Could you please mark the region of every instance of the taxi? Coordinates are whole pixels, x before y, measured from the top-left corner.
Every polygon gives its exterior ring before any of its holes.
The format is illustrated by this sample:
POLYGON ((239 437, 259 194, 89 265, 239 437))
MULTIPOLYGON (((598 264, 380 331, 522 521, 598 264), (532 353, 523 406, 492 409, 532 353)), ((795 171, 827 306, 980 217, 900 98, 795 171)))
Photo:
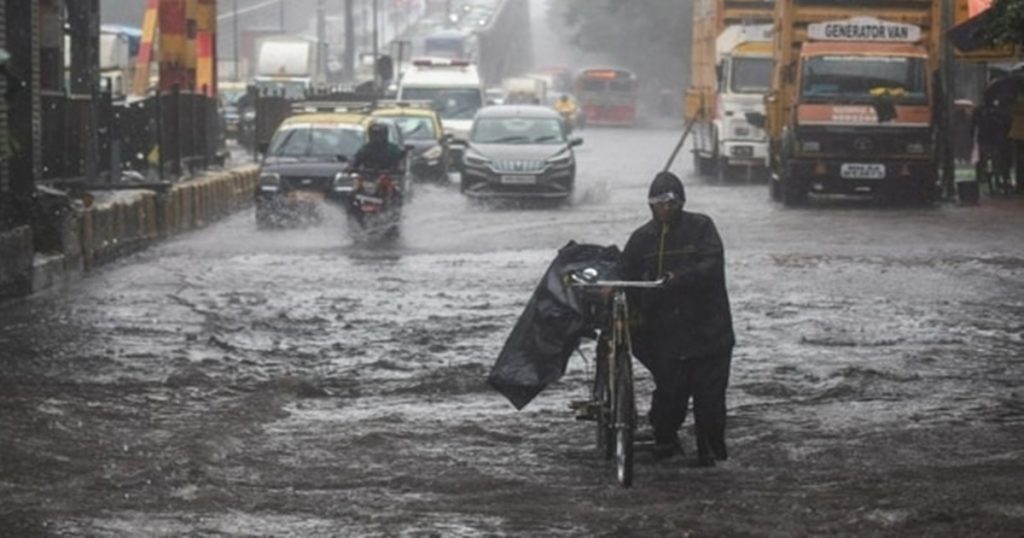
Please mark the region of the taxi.
POLYGON ((414 179, 444 183, 448 181, 448 177, 450 157, 449 144, 452 136, 445 134, 439 115, 432 107, 432 102, 415 102, 405 101, 389 102, 383 101, 378 104, 378 108, 371 113, 372 117, 385 119, 397 126, 406 146, 412 146, 410 168, 414 179))
MULTIPOLYGON (((324 203, 346 203, 353 189, 352 180, 347 172, 356 153, 368 139, 367 130, 370 124, 378 120, 370 116, 369 109, 351 108, 333 112, 327 111, 300 112, 282 121, 264 150, 260 166, 259 183, 255 194, 256 219, 258 227, 265 228, 289 222, 318 219, 324 203)), ((388 126, 390 140, 400 146, 404 146, 401 134, 395 122, 381 121, 388 126)), ((407 178, 401 178, 403 186, 408 182, 407 178)))

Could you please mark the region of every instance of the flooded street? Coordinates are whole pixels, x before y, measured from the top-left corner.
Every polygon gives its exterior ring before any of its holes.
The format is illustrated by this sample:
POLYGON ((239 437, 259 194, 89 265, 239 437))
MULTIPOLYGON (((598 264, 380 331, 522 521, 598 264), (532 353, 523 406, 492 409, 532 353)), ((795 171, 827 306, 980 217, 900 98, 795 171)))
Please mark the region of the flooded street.
MULTIPOLYGON (((987 199, 980 207, 891 208, 866 200, 814 200, 804 209, 786 209, 770 202, 764 183, 709 184, 695 176, 686 150, 675 166, 688 188, 688 209, 713 216, 725 241, 728 279, 737 336, 729 398, 730 462, 708 470, 689 466, 696 453, 687 422, 684 458, 655 463, 640 454, 634 489, 622 490, 593 446, 593 424, 574 421, 568 403, 586 397, 592 366, 576 356, 565 376, 520 413, 484 383, 498 352, 556 250, 570 240, 620 245, 647 218, 646 187, 676 142, 676 130, 583 130, 576 200, 568 207, 489 207, 468 203, 455 187, 421 186, 408 209, 399 242, 382 247, 352 242, 343 217, 328 213, 320 226, 259 232, 250 211, 109 265, 65 290, 0 305, 0 533, 9 536, 51 535, 523 536, 922 535, 1020 536, 1024 529, 1024 213, 1020 199, 987 199)), ((652 383, 643 371, 639 395, 644 412, 652 383)))

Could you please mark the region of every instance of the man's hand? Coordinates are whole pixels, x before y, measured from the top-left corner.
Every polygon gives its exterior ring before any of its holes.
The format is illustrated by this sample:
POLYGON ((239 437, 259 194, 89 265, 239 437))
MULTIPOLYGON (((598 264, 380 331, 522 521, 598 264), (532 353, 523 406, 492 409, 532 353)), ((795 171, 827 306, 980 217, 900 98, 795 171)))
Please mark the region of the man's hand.
POLYGON ((673 287, 681 285, 682 279, 679 273, 671 271, 667 271, 662 274, 661 278, 664 280, 664 285, 668 287, 673 287))

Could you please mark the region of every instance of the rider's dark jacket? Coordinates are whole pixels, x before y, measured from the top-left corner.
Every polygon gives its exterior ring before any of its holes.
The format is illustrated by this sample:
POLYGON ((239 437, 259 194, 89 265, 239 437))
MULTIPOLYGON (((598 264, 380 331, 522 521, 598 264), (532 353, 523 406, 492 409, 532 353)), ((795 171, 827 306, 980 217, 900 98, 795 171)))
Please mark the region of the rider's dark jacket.
POLYGON ((380 143, 370 142, 362 146, 355 155, 352 164, 354 169, 393 170, 399 169, 404 162, 405 152, 402 148, 390 142, 380 143))
POLYGON ((670 271, 676 276, 669 287, 630 294, 633 348, 638 357, 692 357, 705 356, 728 351, 735 343, 731 314, 725 279, 723 245, 713 222, 708 216, 680 210, 669 222, 663 224, 653 219, 633 232, 624 249, 620 265, 622 277, 628 280, 654 280, 670 271))

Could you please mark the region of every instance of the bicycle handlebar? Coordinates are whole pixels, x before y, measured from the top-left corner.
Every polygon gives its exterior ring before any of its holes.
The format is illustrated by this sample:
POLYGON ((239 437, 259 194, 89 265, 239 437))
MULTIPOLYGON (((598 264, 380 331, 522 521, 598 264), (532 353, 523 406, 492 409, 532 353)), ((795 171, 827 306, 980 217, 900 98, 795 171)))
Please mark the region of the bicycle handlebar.
POLYGON ((571 286, 582 287, 617 288, 647 288, 647 289, 664 287, 668 279, 662 278, 654 281, 632 281, 614 280, 587 282, 574 282, 571 286))

